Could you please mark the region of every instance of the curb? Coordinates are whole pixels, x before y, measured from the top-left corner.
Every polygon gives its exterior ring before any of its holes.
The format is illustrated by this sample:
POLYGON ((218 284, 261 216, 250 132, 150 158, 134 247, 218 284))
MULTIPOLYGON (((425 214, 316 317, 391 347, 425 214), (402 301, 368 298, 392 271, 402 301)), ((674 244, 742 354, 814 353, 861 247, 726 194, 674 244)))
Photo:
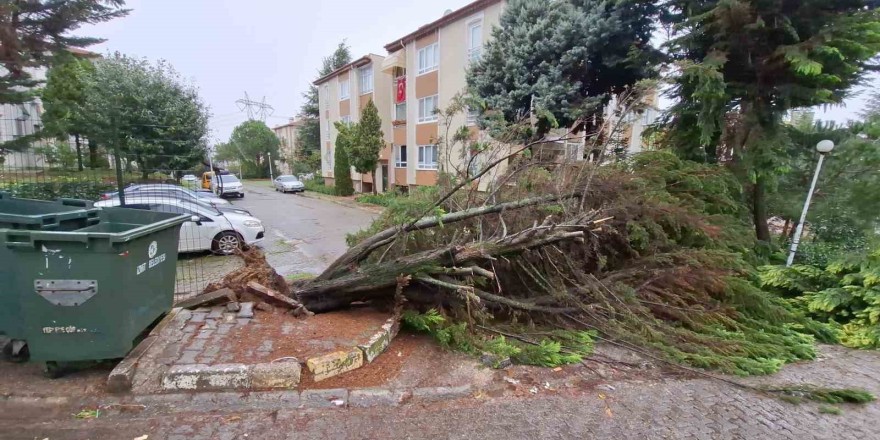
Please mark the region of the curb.
POLYGON ((176 319, 182 308, 176 307, 171 309, 168 313, 132 351, 118 364, 113 369, 109 375, 107 381, 107 387, 110 392, 123 392, 131 390, 136 369, 139 362, 144 355, 159 338, 165 328, 172 324, 176 319))
POLYGON ((304 197, 331 202, 343 206, 360 209, 375 214, 379 214, 383 211, 382 207, 375 205, 367 205, 359 203, 355 201, 341 200, 335 196, 328 195, 307 190, 299 194, 304 197))
MULTIPOLYGON (((165 391, 173 392, 184 391, 246 391, 269 390, 293 390, 299 385, 303 369, 307 368, 317 382, 361 367, 372 362, 385 351, 399 331, 399 317, 395 315, 388 319, 365 343, 356 345, 346 349, 308 358, 304 362, 294 359, 283 362, 252 364, 226 364, 216 365, 194 364, 174 365, 161 375, 161 388, 165 391)), ((115 369, 111 374, 111 378, 118 376, 115 381, 121 383, 127 380, 129 390, 137 361, 130 362, 127 357, 118 367, 119 373, 115 369)))

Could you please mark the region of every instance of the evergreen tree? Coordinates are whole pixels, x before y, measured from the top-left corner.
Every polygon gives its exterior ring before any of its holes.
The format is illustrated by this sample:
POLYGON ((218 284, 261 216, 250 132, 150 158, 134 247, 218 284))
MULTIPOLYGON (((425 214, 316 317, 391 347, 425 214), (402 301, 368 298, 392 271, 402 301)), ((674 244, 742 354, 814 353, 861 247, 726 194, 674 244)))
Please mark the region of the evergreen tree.
POLYGON ((377 108, 371 99, 363 109, 358 123, 350 127, 354 134, 353 142, 347 146, 348 155, 355 170, 362 174, 370 173, 373 181, 373 194, 377 193, 377 185, 375 173, 379 158, 379 154, 384 146, 383 133, 381 129, 381 120, 377 108))
MULTIPOLYGON (((42 100, 45 110, 41 117, 44 125, 44 132, 49 135, 67 141, 69 136, 73 136, 75 141, 77 164, 79 171, 83 171, 82 144, 81 136, 85 131, 85 126, 88 122, 88 117, 83 111, 83 103, 85 99, 86 79, 96 71, 91 61, 82 58, 70 57, 62 63, 53 67, 48 71, 46 87, 42 90, 42 100)), ((91 159, 89 166, 93 168, 97 165, 91 159)), ((94 159, 93 154, 89 158, 94 159)))
MULTIPOLYGON (((317 156, 312 152, 317 152, 319 158, 321 141, 319 115, 319 90, 317 86, 310 83, 307 90, 303 95, 305 101, 298 115, 303 122, 298 130, 297 137, 298 147, 303 157, 312 157, 317 156)), ((324 58, 317 77, 321 77, 347 64, 351 61, 350 49, 343 39, 329 57, 324 58)))
POLYGON ((335 124, 338 132, 336 139, 334 154, 334 183, 336 195, 343 196, 351 196, 354 192, 353 183, 351 177, 351 168, 348 149, 350 148, 356 136, 356 134, 352 126, 337 121, 335 124))
POLYGON ((680 32, 666 45, 679 68, 673 93, 678 100, 666 117, 667 143, 685 158, 730 164, 748 191, 757 238, 769 242, 767 192, 775 186, 779 169, 785 165, 785 147, 790 144, 782 127, 782 118, 789 109, 842 102, 850 89, 864 78, 866 72, 877 67, 872 61, 880 49, 880 21, 870 2, 861 0, 810 0, 783 2, 756 0, 668 0, 663 3, 663 21, 680 32))
POLYGON ((4 68, 0 78, 0 103, 21 103, 30 101, 34 97, 35 89, 41 82, 32 77, 32 69, 45 66, 50 66, 57 55, 66 53, 69 47, 85 47, 104 41, 97 38, 74 36, 69 33, 86 24, 92 24, 111 20, 126 15, 129 11, 123 8, 125 0, 4 0, 0 5, 0 46, 2 53, 0 64, 4 68))
POLYGON ((571 127, 578 120, 588 121, 586 129, 601 125, 604 107, 613 94, 619 93, 643 79, 656 77, 657 73, 654 66, 659 59, 659 52, 650 45, 656 11, 656 3, 636 0, 560 0, 549 4, 530 0, 512 0, 504 10, 499 27, 495 29, 482 59, 471 68, 468 75, 468 83, 473 92, 485 100, 486 108, 503 113, 504 121, 515 122, 528 116, 533 106, 538 117, 538 135, 543 134, 554 126, 571 127))

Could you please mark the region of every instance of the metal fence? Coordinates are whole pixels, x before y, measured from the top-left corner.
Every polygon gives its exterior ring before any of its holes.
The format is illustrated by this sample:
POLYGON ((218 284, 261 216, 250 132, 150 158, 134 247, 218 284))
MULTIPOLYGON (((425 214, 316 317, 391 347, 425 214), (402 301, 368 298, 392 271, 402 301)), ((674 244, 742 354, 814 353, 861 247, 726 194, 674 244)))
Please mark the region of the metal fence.
POLYGON ((233 256, 218 255, 222 249, 215 229, 202 226, 217 219, 217 216, 237 209, 226 200, 215 197, 209 190, 202 188, 202 173, 209 170, 198 161, 189 169, 167 169, 163 166, 149 167, 150 162, 161 164, 189 162, 178 157, 151 155, 147 158, 134 154, 121 154, 118 162, 123 166, 117 171, 116 160, 111 149, 104 148, 83 138, 55 139, 38 139, 33 134, 41 129, 36 121, 18 118, 0 119, 0 189, 16 197, 46 200, 65 198, 83 199, 95 202, 97 206, 118 206, 124 204, 131 209, 148 209, 200 216, 200 222, 186 222, 181 230, 177 271, 176 296, 180 298, 200 293, 210 282, 220 280, 223 276, 241 265, 240 259, 233 256), (121 198, 118 191, 120 187, 125 188, 121 198))

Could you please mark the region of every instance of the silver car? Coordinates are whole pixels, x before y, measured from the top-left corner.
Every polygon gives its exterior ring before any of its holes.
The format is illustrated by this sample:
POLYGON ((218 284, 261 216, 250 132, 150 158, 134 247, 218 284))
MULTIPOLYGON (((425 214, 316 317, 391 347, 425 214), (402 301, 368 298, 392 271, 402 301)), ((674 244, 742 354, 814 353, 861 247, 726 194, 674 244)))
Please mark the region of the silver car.
POLYGON ((280 191, 284 193, 291 192, 301 192, 305 191, 304 184, 298 179, 294 176, 290 175, 280 175, 273 181, 273 185, 276 191, 280 191))
MULTIPOLYGON (((263 240, 265 232, 262 222, 251 216, 230 212, 222 212, 204 203, 193 203, 170 197, 126 197, 126 207, 129 208, 190 215, 192 219, 181 226, 178 252, 189 252, 210 251, 223 255, 234 253, 236 249, 255 244, 263 240)), ((120 206, 119 198, 95 202, 96 207, 120 206)))

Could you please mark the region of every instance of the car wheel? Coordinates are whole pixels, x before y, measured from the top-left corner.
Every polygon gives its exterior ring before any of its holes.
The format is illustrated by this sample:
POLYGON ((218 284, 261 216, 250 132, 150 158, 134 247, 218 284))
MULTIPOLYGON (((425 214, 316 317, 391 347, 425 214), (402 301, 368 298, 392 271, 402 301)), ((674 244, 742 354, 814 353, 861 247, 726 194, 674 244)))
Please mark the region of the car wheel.
POLYGON ((212 251, 217 254, 222 255, 228 255, 232 254, 237 250, 242 248, 243 242, 239 235, 237 233, 230 231, 225 231, 218 234, 212 241, 212 251))
POLYGON ((238 198, 244 198, 245 194, 244 196, 244 193, 240 193, 238 196, 238 198))

